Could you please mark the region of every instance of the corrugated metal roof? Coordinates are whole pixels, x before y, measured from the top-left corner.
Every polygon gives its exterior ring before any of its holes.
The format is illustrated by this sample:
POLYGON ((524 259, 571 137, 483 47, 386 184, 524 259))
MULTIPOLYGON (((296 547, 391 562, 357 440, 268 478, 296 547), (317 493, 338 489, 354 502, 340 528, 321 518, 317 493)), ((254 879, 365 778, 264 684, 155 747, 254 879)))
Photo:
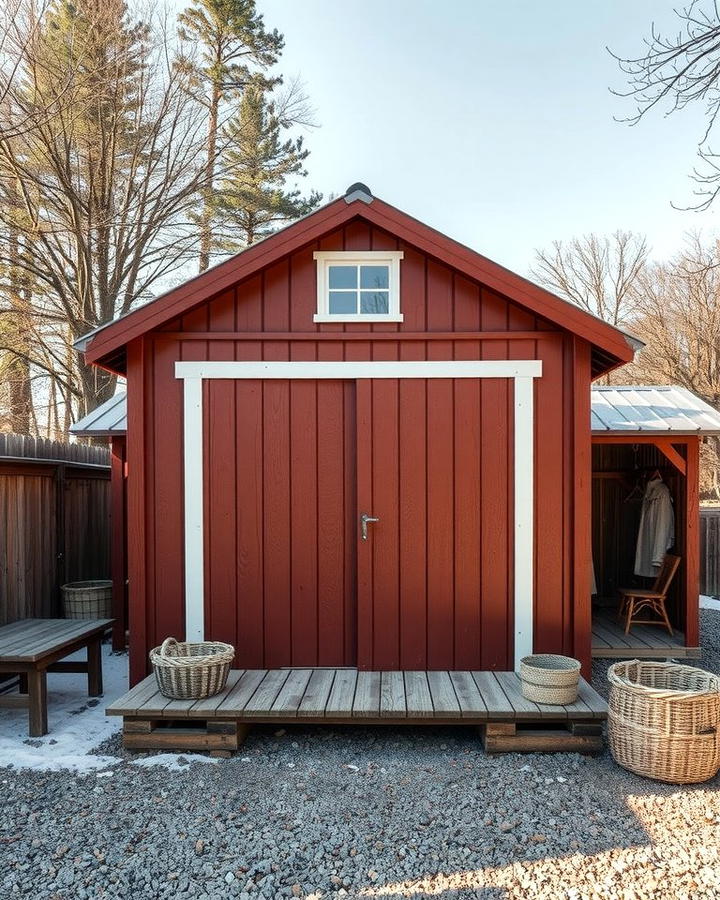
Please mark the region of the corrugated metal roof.
MULTIPOLYGON (((637 433, 660 434, 720 434, 720 413, 687 389, 674 386, 594 386, 592 390, 591 427, 593 434, 628 434, 637 433)), ((125 433, 127 428, 126 394, 122 391, 71 427, 72 434, 87 436, 109 436, 125 433)))
POLYGON ((687 389, 675 386, 594 386, 592 390, 591 427, 593 434, 621 434, 636 433, 659 434, 720 434, 720 413, 687 389))
POLYGON ((127 428, 126 393, 121 391, 70 427, 70 433, 81 436, 109 436, 126 434, 127 428))

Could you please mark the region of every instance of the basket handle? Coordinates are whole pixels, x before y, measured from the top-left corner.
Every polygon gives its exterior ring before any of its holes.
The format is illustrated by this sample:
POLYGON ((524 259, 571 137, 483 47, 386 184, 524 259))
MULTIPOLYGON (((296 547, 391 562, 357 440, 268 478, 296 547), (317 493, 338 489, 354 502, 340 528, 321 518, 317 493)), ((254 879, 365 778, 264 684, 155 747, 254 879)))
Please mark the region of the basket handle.
POLYGON ((171 654, 169 649, 177 647, 177 640, 173 637, 167 637, 163 642, 160 648, 160 655, 163 656, 178 655, 176 654, 171 654))

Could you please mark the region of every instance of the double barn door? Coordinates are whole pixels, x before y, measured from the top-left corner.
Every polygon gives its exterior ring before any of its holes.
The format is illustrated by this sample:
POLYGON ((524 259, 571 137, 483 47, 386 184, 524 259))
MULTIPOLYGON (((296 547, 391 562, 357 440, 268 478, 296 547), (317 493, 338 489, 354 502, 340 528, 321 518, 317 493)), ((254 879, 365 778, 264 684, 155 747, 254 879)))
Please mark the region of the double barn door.
POLYGON ((473 669, 506 663, 508 648, 508 385, 507 379, 382 378, 349 380, 264 380, 214 381, 209 384, 210 445, 206 449, 205 614, 208 637, 231 640, 237 647, 236 665, 243 667, 318 666, 357 666, 362 669, 473 669), (483 408, 493 410, 491 427, 483 428, 483 408), (228 401, 234 409, 234 421, 227 423, 228 401))

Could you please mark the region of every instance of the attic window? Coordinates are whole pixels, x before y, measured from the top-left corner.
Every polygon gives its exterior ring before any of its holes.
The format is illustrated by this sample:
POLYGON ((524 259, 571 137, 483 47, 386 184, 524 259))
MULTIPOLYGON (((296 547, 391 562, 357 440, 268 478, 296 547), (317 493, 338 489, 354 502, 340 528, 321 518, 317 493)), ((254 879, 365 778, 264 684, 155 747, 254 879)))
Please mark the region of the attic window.
POLYGON ((400 287, 399 268, 403 253, 398 251, 318 251, 313 254, 317 264, 317 310, 314 322, 388 321, 401 323, 403 317, 400 311, 400 287))

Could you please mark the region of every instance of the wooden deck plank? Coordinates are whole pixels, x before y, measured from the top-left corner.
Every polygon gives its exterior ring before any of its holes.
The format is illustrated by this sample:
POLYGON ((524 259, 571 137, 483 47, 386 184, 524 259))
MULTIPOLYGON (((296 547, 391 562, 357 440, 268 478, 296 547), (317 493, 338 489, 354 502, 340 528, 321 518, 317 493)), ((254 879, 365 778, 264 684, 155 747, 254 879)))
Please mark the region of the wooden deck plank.
POLYGON ((603 719, 607 718, 607 704, 603 698, 597 693, 585 679, 581 677, 579 682, 578 691, 578 695, 591 711, 594 717, 603 719))
POLYGON ((201 699, 187 700, 173 700, 169 701, 162 711, 163 717, 170 717, 185 718, 191 715, 191 710, 199 704, 208 701, 206 709, 215 710, 241 677, 244 670, 231 670, 224 689, 211 697, 201 699))
MULTIPOLYGON (((217 716, 230 718, 242 712, 249 701, 267 674, 267 670, 246 670, 242 676, 220 701, 216 709, 217 716)), ((207 707, 199 704, 191 710, 191 716, 202 716, 207 707)))
POLYGON ((115 715, 132 716, 136 715, 139 708, 145 703, 147 699, 159 693, 156 680, 154 675, 150 675, 136 685, 127 693, 106 707, 106 715, 115 715))
POLYGON ((676 629, 672 637, 660 626, 637 625, 632 627, 628 634, 624 634, 624 627, 611 612, 603 611, 594 613, 592 623, 592 654, 597 657, 646 658, 651 657, 662 658, 683 657, 692 654, 693 649, 686 646, 684 633, 676 629))
MULTIPOLYGON (((620 628, 612 629, 605 624, 599 623, 593 626, 593 632, 599 635, 609 646, 618 647, 618 646, 630 648, 631 644, 620 628)), ((645 646, 643 641, 639 641, 635 643, 645 646)))
POLYGON ((470 672, 464 671, 453 671, 449 673, 459 705, 462 717, 486 718, 488 713, 487 707, 479 690, 470 672))
POLYGON ((349 717, 352 713, 358 673, 353 669, 341 669, 336 671, 334 680, 325 710, 325 715, 329 717, 349 717))
POLYGON ((448 671, 429 671, 427 674, 429 687, 435 716, 439 718, 460 716, 460 707, 448 671))
POLYGON ((325 712, 337 672, 332 669, 316 669, 312 673, 297 713, 298 717, 315 716, 322 716, 325 712))
POLYGON ((499 685, 492 672, 482 671, 472 671, 472 676, 478 688, 488 712, 488 719, 512 719, 514 715, 514 710, 505 693, 499 685))
POLYGON ((383 671, 381 677, 380 716, 385 717, 406 717, 406 700, 403 673, 399 671, 383 671))
POLYGON ((268 670, 262 681, 246 704, 243 713, 243 717, 260 717, 267 716, 276 698, 290 674, 290 670, 268 670))
POLYGON ((296 717, 306 689, 312 673, 311 669, 298 669, 290 671, 288 677, 279 692, 268 714, 272 716, 287 717, 296 717))
POLYGON ((506 695, 514 710, 515 718, 535 720, 543 718, 567 718, 563 707, 555 707, 541 706, 523 697, 521 690, 520 680, 517 674, 513 672, 495 672, 494 675, 506 695))
POLYGON ((347 669, 231 670, 225 691, 200 701, 173 701, 160 695, 153 675, 149 676, 108 707, 108 715, 125 715, 125 721, 182 718, 249 721, 260 719, 268 721, 301 717, 307 720, 358 721, 461 720, 482 722, 568 720, 586 721, 606 718, 606 704, 587 682, 581 679, 578 700, 566 707, 533 703, 522 697, 519 677, 513 672, 447 672, 443 671, 385 672, 359 672, 347 669))
POLYGON ((368 717, 379 717, 381 678, 381 673, 376 671, 358 671, 352 711, 353 717, 367 718, 368 717))
POLYGON ((421 718, 432 717, 434 712, 426 671, 405 671, 404 676, 407 716, 421 718))

